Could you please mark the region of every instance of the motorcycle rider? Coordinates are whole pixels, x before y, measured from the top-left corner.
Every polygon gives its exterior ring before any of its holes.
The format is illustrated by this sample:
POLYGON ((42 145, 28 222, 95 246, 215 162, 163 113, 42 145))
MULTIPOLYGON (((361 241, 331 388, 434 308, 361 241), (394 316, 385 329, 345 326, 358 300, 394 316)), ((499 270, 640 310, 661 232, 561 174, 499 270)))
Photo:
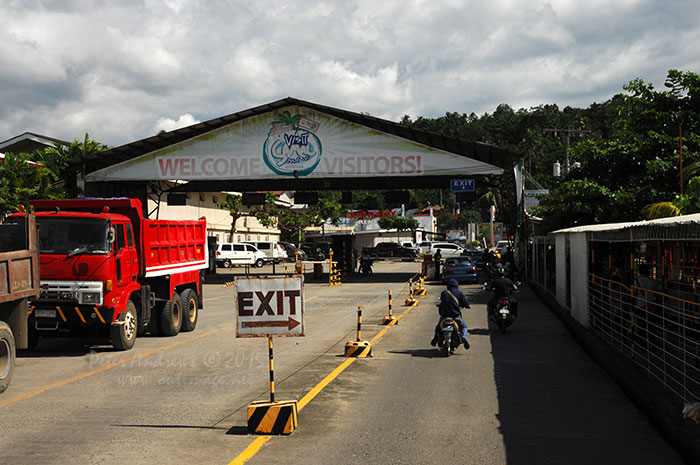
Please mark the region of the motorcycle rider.
POLYGON ((440 319, 435 328, 434 338, 430 341, 432 346, 436 346, 438 341, 440 330, 440 322, 446 318, 453 318, 459 324, 461 340, 466 350, 470 348, 467 338, 467 326, 462 317, 460 308, 471 308, 466 296, 459 290, 457 281, 454 278, 447 281, 447 289, 443 291, 440 296, 440 303, 438 308, 440 319))
POLYGON ((497 278, 490 283, 488 290, 492 290, 494 294, 493 298, 487 303, 488 314, 490 318, 493 315, 496 305, 500 299, 505 297, 509 298, 510 302, 509 308, 514 318, 517 317, 518 311, 518 301, 512 296, 514 292, 518 290, 517 285, 510 279, 506 275, 505 269, 502 267, 497 267, 497 278))

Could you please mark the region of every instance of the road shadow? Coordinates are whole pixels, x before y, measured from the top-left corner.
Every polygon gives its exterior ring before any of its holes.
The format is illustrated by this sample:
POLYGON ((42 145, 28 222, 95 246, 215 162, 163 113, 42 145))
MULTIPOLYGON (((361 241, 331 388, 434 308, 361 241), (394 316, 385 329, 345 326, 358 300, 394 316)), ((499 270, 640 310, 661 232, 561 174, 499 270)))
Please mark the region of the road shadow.
POLYGON ((234 426, 227 430, 226 434, 228 435, 247 436, 252 434, 248 430, 247 426, 234 426))
POLYGON ((111 424, 110 427, 136 428, 159 429, 193 429, 216 430, 226 430, 226 427, 207 426, 193 425, 183 425, 161 424, 111 424))
POLYGON ((91 353, 102 353, 117 352, 109 342, 105 338, 65 337, 41 337, 37 346, 33 349, 25 349, 17 350, 17 358, 24 358, 70 357, 81 357, 91 353))
POLYGON ((412 357, 431 358, 445 358, 436 347, 429 349, 413 349, 401 351, 388 351, 388 353, 404 355, 411 355, 412 357))
POLYGON ((519 317, 506 335, 493 330, 490 334, 499 409, 497 416, 505 448, 507 464, 610 464, 627 463, 642 464, 675 463, 670 448, 646 419, 636 409, 617 386, 583 351, 563 325, 527 286, 523 285, 518 296, 519 303, 519 317))
POLYGON ((492 332, 489 328, 476 328, 472 329, 468 329, 468 333, 469 335, 480 336, 490 336, 492 332))

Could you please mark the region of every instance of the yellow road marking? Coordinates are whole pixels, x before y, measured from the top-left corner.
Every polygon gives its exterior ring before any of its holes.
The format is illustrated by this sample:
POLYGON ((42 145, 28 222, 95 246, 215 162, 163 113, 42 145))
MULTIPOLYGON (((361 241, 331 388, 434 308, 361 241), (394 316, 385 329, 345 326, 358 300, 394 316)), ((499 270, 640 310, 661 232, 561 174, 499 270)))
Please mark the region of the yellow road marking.
MULTIPOLYGON (((298 410, 301 410, 329 384, 343 372, 348 367, 358 359, 356 358, 348 358, 328 375, 305 395, 298 403, 298 410)), ((272 436, 261 436, 253 441, 247 448, 227 465, 242 465, 252 458, 260 449, 272 436)), ((397 320, 403 317, 415 307, 409 307, 390 324, 377 334, 370 342, 373 344, 386 334, 389 328, 395 324, 397 320)))
POLYGON ((48 391, 55 388, 71 383, 129 362, 135 360, 169 349, 188 342, 214 334, 235 327, 235 325, 228 326, 182 340, 141 354, 132 356, 127 358, 79 375, 66 379, 57 382, 16 397, 0 402, 0 408, 4 407, 11 404, 34 396, 48 391))
POLYGON ((341 373, 352 363, 358 359, 356 358, 349 358, 328 375, 320 382, 310 391, 298 402, 298 410, 302 409, 323 389, 341 373))
POLYGON ((263 436, 258 438, 254 441, 237 457, 227 465, 241 465, 245 463, 257 453, 264 443, 271 439, 271 436, 263 436))
POLYGON ((315 299, 319 297, 318 295, 310 297, 306 299, 305 298, 305 303, 315 299))

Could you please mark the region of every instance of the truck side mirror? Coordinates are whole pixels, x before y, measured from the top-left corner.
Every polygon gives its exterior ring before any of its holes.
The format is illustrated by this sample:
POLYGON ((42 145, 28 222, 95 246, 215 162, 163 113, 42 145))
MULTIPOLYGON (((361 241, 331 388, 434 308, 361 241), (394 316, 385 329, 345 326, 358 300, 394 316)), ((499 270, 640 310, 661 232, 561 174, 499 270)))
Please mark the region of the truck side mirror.
POLYGON ((110 243, 114 243, 115 239, 116 236, 114 227, 110 227, 109 231, 108 232, 108 236, 107 238, 110 243))

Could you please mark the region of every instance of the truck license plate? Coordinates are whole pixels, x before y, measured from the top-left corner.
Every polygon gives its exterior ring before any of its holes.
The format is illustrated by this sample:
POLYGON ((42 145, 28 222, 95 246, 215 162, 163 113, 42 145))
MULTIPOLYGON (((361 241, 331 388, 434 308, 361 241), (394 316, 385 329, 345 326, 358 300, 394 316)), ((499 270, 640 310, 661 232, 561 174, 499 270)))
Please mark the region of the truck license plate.
POLYGON ((36 309, 35 311, 35 315, 36 317, 40 317, 55 318, 56 316, 56 310, 52 309, 36 309))

